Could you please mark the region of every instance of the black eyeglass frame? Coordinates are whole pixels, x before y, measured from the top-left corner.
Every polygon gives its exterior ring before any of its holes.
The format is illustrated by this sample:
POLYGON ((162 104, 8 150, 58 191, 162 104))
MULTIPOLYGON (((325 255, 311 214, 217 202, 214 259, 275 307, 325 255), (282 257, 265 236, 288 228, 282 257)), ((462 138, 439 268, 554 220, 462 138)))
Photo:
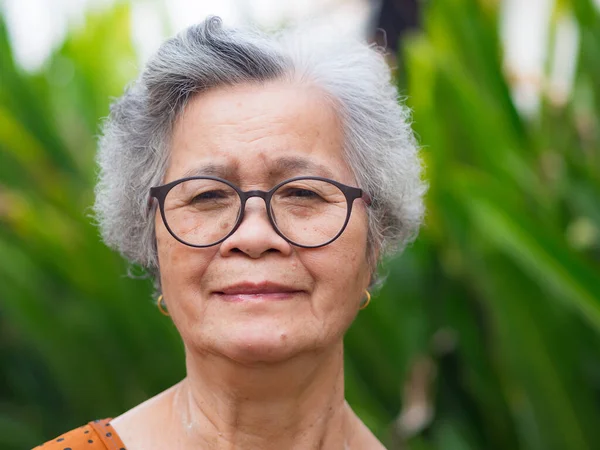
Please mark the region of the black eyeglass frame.
POLYGON ((359 188, 346 185, 331 179, 315 176, 300 176, 282 181, 268 191, 258 190, 243 191, 238 187, 227 180, 218 177, 208 176, 195 176, 179 179, 163 185, 150 188, 149 206, 153 198, 157 198, 163 223, 171 235, 178 241, 185 245, 196 248, 207 248, 221 243, 234 234, 243 221, 247 199, 254 197, 261 197, 265 202, 267 214, 272 227, 278 235, 292 245, 303 248, 318 248, 329 244, 337 239, 344 231, 350 219, 354 200, 361 198, 367 206, 371 205, 371 196, 359 188), (311 246, 299 244, 286 237, 278 228, 271 212, 271 199, 274 193, 283 185, 297 180, 314 180, 328 182, 340 189, 346 198, 347 206, 347 213, 345 221, 339 232, 330 240, 322 244, 311 246), (214 243, 206 245, 199 245, 191 244, 178 237, 169 226, 164 209, 164 205, 166 197, 172 188, 181 183, 196 179, 206 179, 221 182, 229 186, 236 191, 240 198, 241 203, 236 223, 230 232, 222 238, 214 243))

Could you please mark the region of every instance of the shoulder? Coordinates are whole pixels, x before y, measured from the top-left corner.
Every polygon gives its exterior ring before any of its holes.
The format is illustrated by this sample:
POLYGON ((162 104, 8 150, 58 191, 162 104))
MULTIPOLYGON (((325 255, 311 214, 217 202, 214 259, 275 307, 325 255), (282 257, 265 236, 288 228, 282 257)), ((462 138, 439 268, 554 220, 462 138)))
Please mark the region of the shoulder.
POLYGON ((80 427, 67 432, 49 441, 34 448, 33 450, 79 450, 83 449, 88 450, 126 450, 115 430, 112 427, 110 417, 105 419, 92 421, 80 427))

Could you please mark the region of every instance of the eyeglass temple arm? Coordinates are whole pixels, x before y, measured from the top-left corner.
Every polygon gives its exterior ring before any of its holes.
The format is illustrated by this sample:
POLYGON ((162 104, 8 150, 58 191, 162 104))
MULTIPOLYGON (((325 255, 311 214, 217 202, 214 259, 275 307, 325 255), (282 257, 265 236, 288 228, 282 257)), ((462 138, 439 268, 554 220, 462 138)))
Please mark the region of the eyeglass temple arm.
POLYGON ((366 192, 363 191, 362 194, 361 198, 369 207, 372 203, 372 199, 370 195, 366 192))
POLYGON ((154 205, 154 201, 157 200, 154 194, 152 193, 150 193, 148 197, 147 204, 147 211, 149 211, 152 207, 154 205))

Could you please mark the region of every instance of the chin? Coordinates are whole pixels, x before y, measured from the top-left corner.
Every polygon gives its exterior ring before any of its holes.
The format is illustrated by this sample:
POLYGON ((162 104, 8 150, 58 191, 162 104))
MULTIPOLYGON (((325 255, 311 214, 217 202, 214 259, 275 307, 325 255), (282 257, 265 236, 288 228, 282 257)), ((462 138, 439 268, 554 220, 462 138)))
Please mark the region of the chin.
POLYGON ((278 323, 268 323, 272 321, 254 319, 249 323, 239 323, 220 333, 222 337, 218 343, 220 353, 237 362, 247 365, 265 363, 276 363, 288 360, 310 348, 314 348, 314 343, 303 342, 307 337, 278 323))

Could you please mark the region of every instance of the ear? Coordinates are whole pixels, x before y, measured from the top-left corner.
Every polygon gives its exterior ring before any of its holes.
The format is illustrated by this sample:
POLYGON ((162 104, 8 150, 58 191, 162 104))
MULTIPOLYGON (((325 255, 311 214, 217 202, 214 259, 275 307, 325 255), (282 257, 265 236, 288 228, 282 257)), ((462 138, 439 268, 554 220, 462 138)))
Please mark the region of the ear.
MULTIPOLYGON (((371 274, 375 273, 379 262, 379 258, 381 253, 381 247, 371 242, 369 242, 367 246, 367 261, 371 274)), ((370 282, 369 284, 371 284, 371 280, 370 282)))
POLYGON ((371 255, 368 262, 368 266, 369 274, 367 280, 368 280, 365 286, 365 289, 369 289, 369 287, 373 284, 377 277, 377 261, 378 263, 377 255, 371 255))

